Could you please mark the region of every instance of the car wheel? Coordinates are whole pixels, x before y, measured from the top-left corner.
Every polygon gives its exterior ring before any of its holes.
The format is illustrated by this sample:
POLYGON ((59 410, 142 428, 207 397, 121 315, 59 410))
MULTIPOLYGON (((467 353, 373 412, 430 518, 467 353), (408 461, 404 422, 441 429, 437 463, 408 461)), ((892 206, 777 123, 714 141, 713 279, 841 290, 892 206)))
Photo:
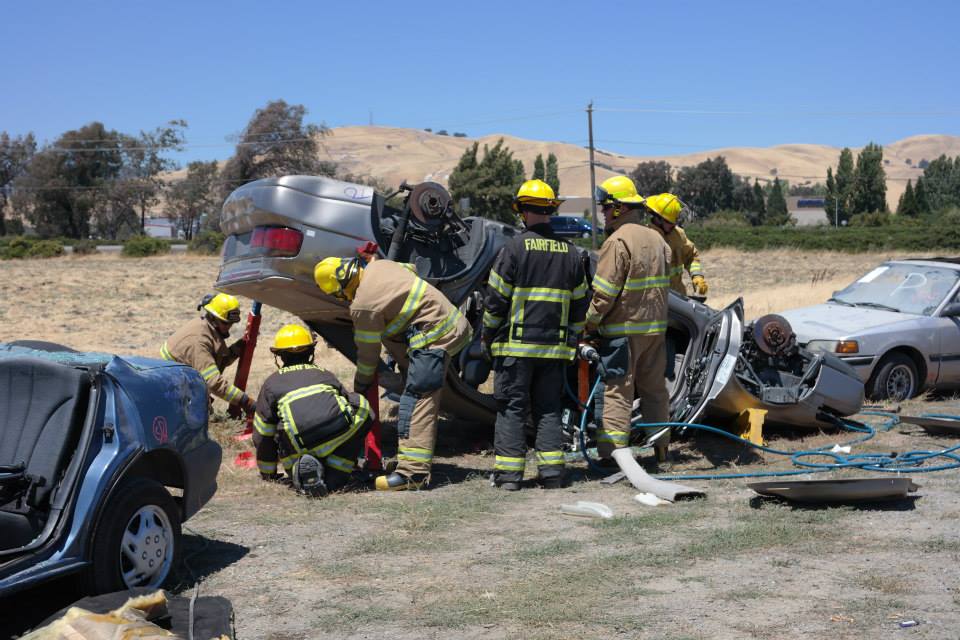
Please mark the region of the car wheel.
POLYGON ((591 237, 591 236, 590 232, 582 232, 580 236, 582 239, 586 239, 591 237))
POLYGON ((168 578, 179 554, 181 530, 178 507, 167 490, 158 482, 145 478, 135 477, 123 482, 102 513, 102 519, 97 527, 91 555, 91 564, 86 577, 86 585, 90 593, 104 593, 136 587, 157 588, 168 578))
POLYGON ((919 377, 916 365, 911 358, 904 354, 895 352, 889 354, 882 359, 874 375, 870 391, 871 398, 875 400, 886 400, 899 401, 911 398, 919 392, 919 377))

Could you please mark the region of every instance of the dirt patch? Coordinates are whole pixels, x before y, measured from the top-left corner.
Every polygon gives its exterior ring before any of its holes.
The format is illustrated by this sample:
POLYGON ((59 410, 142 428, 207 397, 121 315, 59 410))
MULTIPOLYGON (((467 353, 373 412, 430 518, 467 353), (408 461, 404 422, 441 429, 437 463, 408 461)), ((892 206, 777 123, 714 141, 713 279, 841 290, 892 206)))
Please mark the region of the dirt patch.
MULTIPOLYGON (((708 498, 654 509, 633 502, 634 490, 623 484, 604 486, 578 462, 571 488, 555 492, 531 488, 511 495, 491 489, 485 475, 493 464, 489 431, 446 422, 441 427, 435 490, 418 494, 351 493, 309 501, 228 462, 249 444, 231 439, 238 425, 225 420, 219 407, 211 430, 226 449, 216 497, 185 526, 184 562, 175 581, 179 590, 229 597, 236 608, 238 637, 284 640, 315 638, 555 638, 588 637, 661 638, 907 637, 952 637, 960 621, 960 514, 956 472, 912 476, 921 487, 915 498, 860 506, 804 507, 757 497, 742 480, 689 482, 706 490, 708 498), (602 501, 614 510, 616 518, 601 522, 560 515, 560 505, 578 500, 602 501), (899 621, 917 619, 921 625, 901 631, 899 621)), ((135 260, 97 256, 0 264, 0 340, 32 338, 62 342, 79 349, 155 355, 162 341, 195 313, 196 304, 216 277, 218 259, 172 256, 135 260)), ((887 256, 774 252, 747 254, 718 250, 703 257, 717 302, 743 294, 749 307, 774 311, 800 304, 791 288, 849 281, 887 256)), ((674 473, 790 469, 788 460, 766 454, 747 455, 713 436, 693 436, 676 444, 674 473)), ((955 442, 903 424, 856 448, 861 452, 943 448, 955 442)), ((851 434, 821 433, 800 436, 770 433, 771 445, 792 451, 852 439, 851 434)), ((949 400, 905 402, 903 412, 960 413, 960 401, 949 400)), ((268 350, 259 349, 251 376, 253 390, 274 368, 268 350)), ((321 352, 322 362, 349 381, 353 366, 328 349, 321 352)), ((267 308, 264 315, 263 342, 290 317, 267 308)), ((849 471, 836 477, 871 476, 849 471)))

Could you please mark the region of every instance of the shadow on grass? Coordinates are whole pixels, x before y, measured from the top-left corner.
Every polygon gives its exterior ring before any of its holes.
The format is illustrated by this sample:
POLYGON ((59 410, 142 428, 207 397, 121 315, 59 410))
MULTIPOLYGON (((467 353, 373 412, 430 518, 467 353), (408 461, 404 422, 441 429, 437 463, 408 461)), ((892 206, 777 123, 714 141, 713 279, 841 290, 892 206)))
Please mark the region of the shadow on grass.
POLYGON ((168 583, 174 585, 173 592, 181 592, 191 588, 205 578, 235 563, 245 556, 250 552, 250 548, 237 544, 208 538, 199 534, 184 533, 182 537, 182 546, 181 561, 174 574, 168 583))
POLYGON ((912 511, 916 509, 915 502, 921 497, 914 495, 891 499, 865 500, 835 501, 814 503, 796 502, 784 498, 773 496, 756 496, 750 499, 750 507, 754 509, 762 509, 766 506, 786 506, 796 511, 822 511, 839 508, 851 511, 882 511, 886 512, 903 511, 912 511))

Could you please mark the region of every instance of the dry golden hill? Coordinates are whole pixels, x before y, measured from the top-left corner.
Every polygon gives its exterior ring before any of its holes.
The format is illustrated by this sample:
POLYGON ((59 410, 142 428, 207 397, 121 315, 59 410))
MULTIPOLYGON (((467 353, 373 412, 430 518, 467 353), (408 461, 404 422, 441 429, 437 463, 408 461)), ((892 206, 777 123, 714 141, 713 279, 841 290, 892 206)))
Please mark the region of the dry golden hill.
MULTIPOLYGON (((500 137, 530 173, 536 155, 554 153, 558 159, 562 194, 566 196, 586 196, 589 192, 588 151, 582 147, 565 143, 536 141, 498 134, 475 138, 456 138, 414 129, 362 126, 336 128, 322 140, 322 156, 338 162, 344 170, 356 174, 377 176, 396 186, 404 179, 413 182, 429 180, 445 183, 464 150, 475 141, 493 146, 500 137)), ((732 170, 739 175, 772 181, 774 173, 794 184, 824 182, 827 167, 836 165, 840 149, 825 145, 789 144, 765 148, 733 147, 673 156, 628 156, 599 150, 595 158, 598 165, 597 179, 602 180, 615 172, 629 172, 640 162, 648 160, 665 160, 675 167, 693 165, 709 157, 724 156, 732 170)), ((941 135, 921 135, 907 138, 884 146, 884 158, 888 181, 888 203, 894 209, 908 179, 914 179, 923 173, 916 165, 923 159, 931 160, 943 154, 960 156, 960 137, 941 135)))

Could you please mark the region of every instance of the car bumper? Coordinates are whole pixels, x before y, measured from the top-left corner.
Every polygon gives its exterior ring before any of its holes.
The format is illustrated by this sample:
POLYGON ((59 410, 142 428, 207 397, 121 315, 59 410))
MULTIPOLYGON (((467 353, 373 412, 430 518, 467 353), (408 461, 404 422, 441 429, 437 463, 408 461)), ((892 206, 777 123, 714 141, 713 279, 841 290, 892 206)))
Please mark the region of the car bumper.
POLYGON ((220 467, 222 456, 222 450, 219 444, 211 440, 187 453, 183 457, 186 474, 186 484, 183 505, 183 517, 184 521, 190 518, 212 498, 217 488, 217 474, 220 467))

